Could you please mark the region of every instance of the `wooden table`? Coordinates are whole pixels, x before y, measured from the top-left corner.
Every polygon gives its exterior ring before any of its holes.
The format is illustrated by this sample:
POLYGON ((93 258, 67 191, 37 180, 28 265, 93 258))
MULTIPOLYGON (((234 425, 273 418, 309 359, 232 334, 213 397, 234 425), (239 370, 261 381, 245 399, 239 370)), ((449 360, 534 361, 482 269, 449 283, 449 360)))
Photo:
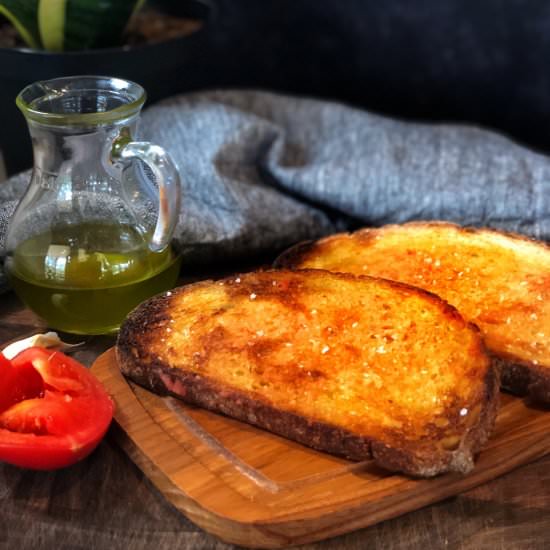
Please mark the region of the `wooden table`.
MULTIPOLYGON (((25 471, 0 463, 0 549, 70 548, 75 549, 188 549, 228 550, 236 547, 222 543, 193 524, 174 509, 108 437, 88 459, 68 469, 52 473, 25 471)), ((457 497, 366 529, 320 543, 305 545, 300 548, 316 550, 411 549, 542 549, 550 547, 550 455, 489 483, 457 497)), ((41 321, 23 306, 12 293, 0 294, 0 343, 45 329, 41 321)), ((88 338, 76 357, 89 366, 97 355, 112 345, 114 339, 106 337, 88 338)))

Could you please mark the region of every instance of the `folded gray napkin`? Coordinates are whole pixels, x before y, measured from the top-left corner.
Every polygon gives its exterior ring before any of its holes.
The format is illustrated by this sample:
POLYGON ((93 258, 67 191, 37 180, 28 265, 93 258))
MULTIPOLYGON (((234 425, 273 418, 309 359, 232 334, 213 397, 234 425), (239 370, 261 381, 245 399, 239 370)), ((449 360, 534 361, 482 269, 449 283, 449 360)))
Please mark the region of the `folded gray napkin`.
MULTIPOLYGON (((280 249, 295 242, 359 225, 375 225, 419 219, 444 219, 468 225, 497 227, 546 240, 550 239, 550 159, 497 134, 471 127, 407 123, 383 117, 335 103, 254 91, 213 91, 177 96, 147 109, 142 116, 141 138, 164 146, 173 156, 182 172, 183 200, 174 243, 187 262, 214 262, 280 249)), ((29 178, 28 172, 0 184, 0 252, 2 256, 5 225, 29 178)))

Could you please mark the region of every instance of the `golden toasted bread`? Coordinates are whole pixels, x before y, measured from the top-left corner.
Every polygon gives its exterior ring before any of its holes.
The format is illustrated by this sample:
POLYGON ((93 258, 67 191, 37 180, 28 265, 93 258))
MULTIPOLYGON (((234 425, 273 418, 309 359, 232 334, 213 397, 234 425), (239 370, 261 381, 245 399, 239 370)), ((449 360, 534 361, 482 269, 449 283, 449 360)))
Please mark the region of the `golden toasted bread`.
POLYGON ((313 268, 386 278, 411 284, 435 293, 456 307, 464 317, 480 328, 486 344, 501 369, 503 387, 520 394, 528 393, 538 401, 550 403, 550 249, 547 245, 519 236, 485 229, 473 230, 442 222, 433 222, 386 226, 379 229, 364 229, 351 234, 338 234, 313 243, 304 243, 292 248, 279 258, 275 265, 295 268, 313 268))
POLYGON ((499 383, 477 329, 465 322, 455 309, 430 293, 406 285, 382 280, 313 270, 256 272, 217 282, 208 281, 180 288, 147 301, 130 314, 120 330, 116 350, 121 370, 132 380, 159 393, 176 395, 187 401, 259 426, 317 449, 359 460, 373 458, 381 467, 427 477, 449 470, 466 472, 472 467, 473 457, 486 440, 494 421, 499 383))

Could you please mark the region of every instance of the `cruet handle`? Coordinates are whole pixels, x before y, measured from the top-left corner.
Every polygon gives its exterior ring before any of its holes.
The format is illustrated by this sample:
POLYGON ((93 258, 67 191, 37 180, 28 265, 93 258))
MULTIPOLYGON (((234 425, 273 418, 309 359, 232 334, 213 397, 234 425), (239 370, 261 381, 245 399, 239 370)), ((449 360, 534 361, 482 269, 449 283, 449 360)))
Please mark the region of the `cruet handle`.
POLYGON ((162 147, 146 142, 135 142, 131 141, 120 145, 116 150, 116 159, 122 161, 130 161, 136 159, 143 161, 152 171, 158 185, 159 201, 159 212, 157 221, 149 247, 156 252, 164 250, 169 244, 178 220, 181 198, 181 189, 180 178, 177 166, 169 154, 162 147))

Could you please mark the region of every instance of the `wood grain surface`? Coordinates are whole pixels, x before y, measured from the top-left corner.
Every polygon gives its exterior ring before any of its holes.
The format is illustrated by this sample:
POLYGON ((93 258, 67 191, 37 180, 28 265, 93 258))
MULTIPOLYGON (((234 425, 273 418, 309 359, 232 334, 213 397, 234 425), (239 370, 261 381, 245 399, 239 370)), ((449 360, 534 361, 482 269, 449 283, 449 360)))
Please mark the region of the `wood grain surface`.
MULTIPOLYGON (((238 547, 220 541, 188 520, 167 501, 115 443, 112 432, 91 456, 75 466, 58 472, 30 472, 0 463, 0 548, 17 550, 62 548, 79 549, 147 549, 232 550, 238 547)), ((423 549, 488 549, 544 549, 550 546, 550 457, 547 456, 462 494, 368 528, 320 542, 300 546, 303 550, 423 549)), ((0 298, 0 341, 4 342, 33 333, 44 328, 40 321, 11 294, 2 294, 0 298)), ((113 344, 111 338, 88 338, 76 357, 89 365, 102 352, 113 344)))
POLYGON ((469 475, 448 474, 429 479, 416 479, 391 473, 376 466, 373 461, 351 462, 312 450, 281 437, 215 413, 191 406, 169 397, 163 398, 126 380, 120 371, 113 348, 94 361, 92 369, 116 402, 117 439, 128 454, 168 500, 196 523, 225 541, 255 548, 281 548, 324 539, 393 518, 479 485, 550 452, 550 411, 529 406, 523 399, 503 393, 494 432, 469 475))

